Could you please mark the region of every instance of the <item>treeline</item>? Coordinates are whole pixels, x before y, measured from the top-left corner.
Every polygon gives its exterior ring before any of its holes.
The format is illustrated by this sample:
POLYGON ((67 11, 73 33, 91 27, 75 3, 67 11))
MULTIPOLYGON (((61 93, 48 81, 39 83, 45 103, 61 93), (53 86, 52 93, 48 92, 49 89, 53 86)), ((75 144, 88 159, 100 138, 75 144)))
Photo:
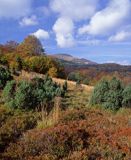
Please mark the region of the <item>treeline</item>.
POLYGON ((131 79, 130 81, 131 73, 131 66, 123 66, 115 64, 102 64, 98 65, 91 65, 79 66, 75 66, 69 67, 68 65, 64 65, 65 69, 67 75, 69 80, 77 81, 81 81, 79 82, 91 85, 96 85, 98 81, 99 81, 104 78, 105 78, 111 81, 112 77, 116 77, 122 81, 125 85, 131 84, 131 79))
POLYGON ((61 78, 65 77, 64 68, 64 67, 50 57, 46 56, 45 51, 40 41, 34 36, 30 35, 31 36, 26 37, 22 43, 20 43, 20 44, 14 41, 10 41, 5 44, 1 44, 0 47, 0 65, 6 66, 6 67, 10 69, 13 74, 17 73, 23 69, 27 71, 32 71, 44 74, 49 74, 49 76, 54 77, 61 77, 61 78))

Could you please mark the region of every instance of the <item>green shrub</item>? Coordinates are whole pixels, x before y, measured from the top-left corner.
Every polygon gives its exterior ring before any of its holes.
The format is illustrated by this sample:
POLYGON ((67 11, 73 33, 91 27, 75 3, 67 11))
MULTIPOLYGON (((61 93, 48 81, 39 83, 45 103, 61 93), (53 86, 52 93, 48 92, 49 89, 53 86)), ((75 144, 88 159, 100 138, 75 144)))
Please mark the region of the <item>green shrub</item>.
POLYGON ((34 109, 34 108, 37 104, 37 98, 35 94, 34 86, 30 83, 25 81, 21 81, 21 83, 20 81, 16 89, 14 101, 16 108, 25 109, 34 109))
POLYGON ((81 82, 84 83, 82 84, 89 85, 90 82, 89 79, 85 79, 81 82))
POLYGON ((122 102, 123 98, 122 94, 123 90, 123 86, 120 80, 118 80, 115 78, 113 78, 109 83, 109 91, 107 93, 106 101, 104 105, 106 108, 109 108, 113 110, 117 110, 122 107, 122 102))
POLYGON ((72 72, 68 75, 68 79, 73 81, 77 81, 75 82, 79 81, 79 83, 82 79, 82 77, 79 72, 72 72))
POLYGON ((123 86, 121 82, 122 81, 120 81, 115 78, 114 78, 110 81, 103 80, 99 83, 98 83, 93 92, 91 99, 91 105, 101 105, 106 108, 112 109, 113 110, 117 110, 122 107, 123 93, 122 95, 123 90, 123 86))
POLYGON ((7 82, 8 81, 12 80, 12 77, 10 72, 8 72, 10 71, 2 67, 0 67, 0 89, 3 89, 5 86, 7 82))
POLYGON ((99 82, 96 86, 93 92, 91 99, 91 103, 92 105, 105 103, 106 101, 107 96, 108 98, 107 94, 109 90, 109 85, 108 81, 104 80, 103 80, 99 82))
POLYGON ((64 87, 63 85, 63 89, 60 85, 58 85, 54 82, 53 82, 51 78, 47 76, 45 79, 37 78, 33 79, 31 82, 25 81, 21 81, 18 83, 17 83, 14 81, 9 81, 3 91, 3 98, 6 105, 12 108, 27 109, 32 109, 45 107, 43 108, 49 111, 52 109, 53 105, 52 106, 53 100, 54 98, 58 96, 64 96, 65 92, 64 87))
POLYGON ((131 107, 131 85, 130 85, 126 87, 123 92, 123 99, 122 103, 124 107, 131 107))

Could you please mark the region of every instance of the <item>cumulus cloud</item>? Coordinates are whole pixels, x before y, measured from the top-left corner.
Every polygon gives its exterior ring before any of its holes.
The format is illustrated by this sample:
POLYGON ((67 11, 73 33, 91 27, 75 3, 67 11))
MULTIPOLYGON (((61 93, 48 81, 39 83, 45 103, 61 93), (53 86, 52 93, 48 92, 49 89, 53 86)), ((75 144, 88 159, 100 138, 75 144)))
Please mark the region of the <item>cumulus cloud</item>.
POLYGON ((49 39, 49 33, 43 29, 39 29, 35 32, 31 34, 37 37, 37 38, 42 40, 49 39))
POLYGON ((78 1, 74 0, 52 0, 51 3, 51 9, 55 12, 59 13, 61 17, 68 17, 72 19, 72 20, 76 20, 77 21, 90 18, 95 12, 96 8, 97 8, 97 4, 98 0, 76 0, 78 1))
POLYGON ((122 60, 124 61, 108 61, 105 63, 114 63, 122 65, 130 65, 130 62, 126 60, 122 60))
POLYGON ((58 45, 63 48, 64 47, 70 47, 74 45, 75 43, 73 36, 74 25, 71 19, 66 17, 63 17, 59 18, 56 22, 53 27, 53 31, 55 32, 56 36, 56 40, 58 45))
POLYGON ((38 24, 38 21, 36 16, 34 15, 30 17, 25 17, 21 20, 19 24, 22 26, 33 26, 38 24))
POLYGON ((31 8, 32 0, 0 0, 0 18, 16 18, 16 19, 26 15, 31 11, 31 8))
POLYGON ((56 35, 56 39, 58 46, 63 47, 70 47, 76 44, 75 43, 75 42, 73 34, 75 27, 75 22, 78 22, 82 20, 86 20, 90 18, 95 12, 97 7, 97 4, 98 0, 82 0, 78 1, 74 0, 51 0, 51 2, 50 7, 53 12, 58 13, 58 18, 55 23, 53 27, 53 29, 56 35))
POLYGON ((120 32, 119 32, 109 38, 109 41, 114 42, 119 42, 126 41, 130 39, 131 39, 131 32, 126 31, 122 31, 120 32))
POLYGON ((111 0, 107 7, 96 13, 91 19, 89 24, 84 26, 78 30, 80 34, 88 33, 86 34, 97 35, 107 35, 111 33, 113 31, 117 30, 117 26, 118 27, 123 24, 127 17, 128 17, 131 10, 131 4, 130 0, 111 0))

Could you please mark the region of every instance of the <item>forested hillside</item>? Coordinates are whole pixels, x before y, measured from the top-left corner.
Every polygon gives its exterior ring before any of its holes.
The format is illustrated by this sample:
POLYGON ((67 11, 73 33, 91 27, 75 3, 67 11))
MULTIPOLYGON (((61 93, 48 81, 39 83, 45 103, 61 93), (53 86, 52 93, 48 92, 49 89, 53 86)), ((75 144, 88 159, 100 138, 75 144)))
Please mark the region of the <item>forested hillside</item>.
POLYGON ((57 62, 51 58, 47 56, 40 41, 34 36, 29 36, 25 38, 24 41, 19 44, 17 42, 11 41, 7 42, 6 44, 0 45, 0 65, 2 65, 8 68, 13 74, 17 74, 19 71, 23 70, 30 71, 28 72, 32 71, 44 74, 49 74, 49 76, 54 77, 65 77, 64 69, 62 65, 61 65, 57 62))
POLYGON ((131 84, 131 66, 124 66, 116 64, 105 64, 87 65, 78 65, 70 63, 70 64, 66 62, 63 62, 67 76, 69 80, 80 81, 87 84, 93 85, 97 84, 97 82, 104 78, 109 79, 111 79, 113 77, 117 77, 119 79, 125 83, 123 84, 131 84))

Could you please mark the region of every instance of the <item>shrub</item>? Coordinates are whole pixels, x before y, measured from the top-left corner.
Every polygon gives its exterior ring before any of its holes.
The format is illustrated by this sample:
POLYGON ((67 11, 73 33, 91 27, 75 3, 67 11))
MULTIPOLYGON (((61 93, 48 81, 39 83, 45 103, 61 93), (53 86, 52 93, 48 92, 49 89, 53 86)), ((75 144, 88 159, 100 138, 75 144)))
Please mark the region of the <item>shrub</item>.
POLYGON ((122 81, 120 81, 115 78, 114 78, 110 81, 103 80, 99 83, 98 83, 93 92, 91 99, 91 105, 101 105, 106 108, 112 109, 113 110, 117 110, 122 107, 122 103, 123 97, 122 93, 123 91, 123 86, 121 82, 122 81))
POLYGON ((26 81, 21 81, 17 86, 14 100, 16 108, 26 109, 26 107, 28 107, 27 109, 33 109, 37 104, 37 98, 35 94, 35 90, 33 89, 34 87, 32 84, 26 81))
POLYGON ((61 159, 74 151, 78 151, 87 147, 88 143, 87 144, 88 136, 88 132, 84 129, 80 128, 78 123, 69 123, 71 124, 60 126, 58 126, 54 128, 45 130, 37 130, 31 131, 26 133, 17 144, 13 144, 8 148, 6 153, 5 155, 6 159, 7 157, 11 159, 17 159, 21 160, 28 159, 31 155, 32 157, 39 156, 49 155, 55 157, 57 158, 55 159, 61 159))
POLYGON ((4 106, 0 106, 0 127, 4 124, 6 120, 10 118, 12 115, 13 117, 13 113, 14 114, 12 110, 9 109, 4 106))
POLYGON ((15 104, 14 97, 15 99, 15 94, 16 82, 14 80, 7 82, 7 83, 3 91, 3 98, 6 106, 9 106, 11 108, 15 108, 16 107, 15 104))
POLYGON ((73 110, 69 111, 71 110, 65 112, 63 116, 62 114, 62 117, 60 119, 60 123, 68 123, 72 121, 76 121, 85 120, 86 118, 86 114, 85 110, 81 109, 83 110, 73 110))
POLYGON ((8 81, 12 80, 12 78, 11 74, 9 70, 2 67, 0 67, 0 89, 3 89, 5 86, 7 82, 8 81))
POLYGON ((90 83, 89 79, 84 79, 82 83, 86 85, 89 85, 89 81, 90 83))
POLYGON ((93 105, 97 104, 101 104, 105 102, 106 102, 107 94, 107 93, 109 90, 109 85, 108 81, 104 80, 103 80, 99 82, 96 86, 93 92, 91 99, 91 104, 93 105))
POLYGON ((5 65, 8 66, 8 62, 6 56, 4 56, 4 55, 0 53, 0 63, 1 65, 5 65))
POLYGON ((68 75, 68 79, 73 81, 77 81, 75 82, 79 81, 79 83, 82 79, 82 77, 79 72, 72 72, 68 75))
POLYGON ((13 116, 6 120, 5 122, 0 129, 0 144, 1 152, 5 150, 4 149, 12 142, 14 142, 18 139, 21 134, 27 130, 31 129, 35 127, 37 123, 37 117, 34 113, 30 113, 28 112, 28 113, 24 114, 26 113, 20 113, 13 116))
POLYGON ((54 98, 58 96, 64 96, 65 92, 61 86, 56 84, 57 83, 53 82, 51 78, 47 76, 45 79, 37 78, 34 79, 30 82, 25 81, 21 81, 18 83, 17 83, 14 81, 9 81, 3 91, 3 95, 4 101, 6 105, 12 108, 28 109, 43 108, 47 110, 45 111, 49 111, 51 110, 53 106, 52 103, 54 98))
POLYGON ((106 101, 104 105, 106 108, 109 108, 113 110, 117 110, 122 107, 122 98, 123 100, 122 94, 123 90, 123 86, 120 80, 118 80, 115 78, 114 78, 110 81, 109 86, 109 91, 107 93, 107 97, 106 101))
POLYGON ((31 71, 44 74, 49 74, 49 76, 54 77, 63 77, 61 78, 65 77, 64 73, 64 69, 63 66, 62 66, 57 62, 51 58, 47 56, 42 56, 42 55, 40 56, 34 56, 26 58, 25 59, 24 63, 23 68, 28 71, 31 71))
POLYGON ((126 87, 123 92, 123 101, 122 102, 123 106, 127 107, 131 107, 131 85, 130 85, 126 87))
POLYGON ((67 91, 68 85, 66 80, 63 86, 63 90, 66 91, 67 91))

